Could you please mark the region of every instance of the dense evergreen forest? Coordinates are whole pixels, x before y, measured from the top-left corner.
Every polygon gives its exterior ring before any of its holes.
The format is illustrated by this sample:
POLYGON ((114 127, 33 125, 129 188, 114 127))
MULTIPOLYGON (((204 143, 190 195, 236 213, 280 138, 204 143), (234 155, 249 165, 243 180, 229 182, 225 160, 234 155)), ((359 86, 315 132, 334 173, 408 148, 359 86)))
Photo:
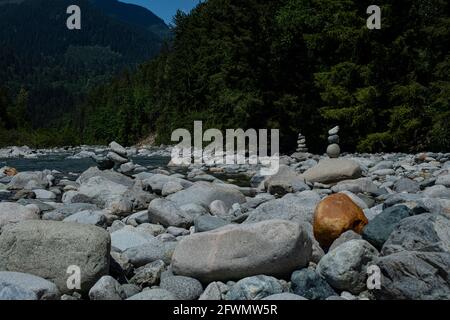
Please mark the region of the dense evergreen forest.
POLYGON ((107 83, 123 69, 134 70, 137 65, 156 56, 170 31, 161 19, 142 7, 120 3, 114 0, 0 0, 0 145, 16 145, 25 144, 42 146, 47 145, 66 145, 82 142, 74 122, 77 106, 83 102, 89 92, 99 85, 107 83), (82 19, 82 30, 67 30, 66 21, 69 16, 66 12, 68 5, 78 5, 81 9, 82 19), (132 23, 128 22, 130 14, 139 18, 132 23))
MULTIPOLYGON (((58 136, 49 144, 106 143, 113 140, 126 144, 133 144, 149 134, 156 134, 159 142, 169 143, 172 130, 182 127, 190 128, 195 120, 203 120, 205 128, 280 128, 282 151, 293 151, 298 131, 307 136, 308 146, 312 151, 323 152, 328 129, 336 124, 341 126, 341 145, 345 151, 450 151, 450 2, 443 0, 384 0, 377 3, 382 9, 382 30, 369 30, 366 25, 367 8, 373 1, 347 0, 207 0, 189 14, 179 12, 175 18, 172 41, 163 46, 159 55, 133 70, 123 72, 110 81, 93 81, 97 84, 65 114, 71 115, 59 124, 58 136)), ((27 91, 22 89, 13 97, 0 93, 0 102, 1 110, 0 119, 8 119, 18 126, 27 124, 26 114, 32 113, 35 106, 27 91)), ((74 52, 73 57, 78 57, 86 68, 102 68, 102 64, 74 52)), ((99 53, 97 47, 91 47, 92 54, 117 59, 117 50, 112 47, 108 53, 99 53)), ((0 72, 26 75, 26 71, 1 67, 0 72)), ((55 94, 49 90, 43 100, 51 102, 55 94)), ((17 58, 6 53, 0 55, 2 61, 17 58)), ((44 139, 35 143, 49 143, 44 139)), ((2 125, 8 131, 8 122, 2 125)), ((77 63, 67 63, 75 68, 77 63)), ((48 65, 57 66, 49 60, 48 65)), ((78 50, 75 44, 71 50, 78 50)))

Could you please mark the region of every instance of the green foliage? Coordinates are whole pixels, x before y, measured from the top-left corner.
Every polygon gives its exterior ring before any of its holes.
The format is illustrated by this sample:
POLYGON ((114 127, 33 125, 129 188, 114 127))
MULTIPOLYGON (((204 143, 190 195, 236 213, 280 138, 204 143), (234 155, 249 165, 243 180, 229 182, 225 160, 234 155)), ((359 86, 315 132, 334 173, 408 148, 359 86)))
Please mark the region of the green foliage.
POLYGON ((387 131, 382 133, 372 133, 367 135, 364 139, 359 142, 357 147, 357 151, 362 152, 376 152, 380 150, 391 150, 393 145, 392 136, 387 131))
MULTIPOLYGON (((50 90, 41 90, 37 100, 29 86, 17 86, 9 95, 9 104, 14 104, 21 87, 30 92, 28 104, 32 110, 36 102, 46 106, 53 96, 64 97, 65 104, 78 105, 63 121, 76 129, 78 140, 87 143, 106 143, 113 139, 125 144, 132 144, 149 134, 156 134, 158 142, 169 143, 172 130, 183 127, 191 130, 194 120, 203 120, 204 128, 280 128, 282 152, 294 150, 298 132, 306 134, 311 152, 324 152, 328 129, 336 125, 341 127, 341 143, 343 151, 417 151, 427 149, 442 151, 450 151, 450 55, 448 51, 450 35, 450 2, 441 0, 388 0, 380 4, 382 12, 382 30, 368 30, 366 26, 367 8, 373 2, 350 0, 209 0, 200 4, 189 15, 181 12, 176 15, 172 41, 163 47, 158 57, 109 81, 106 68, 130 56, 130 52, 100 43, 74 43, 63 52, 74 74, 96 70, 89 75, 92 86, 83 86, 82 76, 72 79, 76 86, 63 85, 50 76, 50 90), (90 92, 86 98, 67 94, 80 87, 90 92)), ((10 61, 0 71, 0 75, 9 76, 19 73, 26 74, 14 56, 5 49, 0 61, 10 61)), ((65 73, 68 67, 63 65, 46 74, 65 73)), ((142 52, 136 47, 132 47, 135 53, 142 52)), ((49 69, 42 67, 38 74, 49 69)))
POLYGON ((13 106, 9 111, 10 115, 10 119, 14 122, 15 127, 22 129, 29 126, 28 115, 28 111, 29 95, 26 90, 22 88, 17 95, 16 102, 13 106))
POLYGON ((11 134, 2 138, 1 145, 22 143, 44 145, 75 144, 79 139, 85 121, 77 110, 85 101, 87 94, 98 85, 110 82, 113 77, 126 68, 134 69, 136 65, 149 59, 158 53, 163 43, 162 34, 168 35, 169 29, 162 20, 143 8, 128 5, 112 0, 103 1, 85 0, 27 0, 12 4, 9 2, 0 4, 0 85, 8 92, 9 98, 8 105, 1 108, 6 108, 10 117, 6 120, 5 114, 0 114, 6 131, 11 130, 11 134), (66 28, 66 10, 68 6, 76 4, 82 8, 82 30, 71 31, 66 28), (134 16, 138 18, 139 23, 127 23, 134 16), (140 24, 144 18, 146 21, 145 25, 140 24), (122 9, 121 15, 116 13, 122 9), (117 19, 111 16, 117 14, 117 19), (55 131, 61 134, 54 135, 55 131))

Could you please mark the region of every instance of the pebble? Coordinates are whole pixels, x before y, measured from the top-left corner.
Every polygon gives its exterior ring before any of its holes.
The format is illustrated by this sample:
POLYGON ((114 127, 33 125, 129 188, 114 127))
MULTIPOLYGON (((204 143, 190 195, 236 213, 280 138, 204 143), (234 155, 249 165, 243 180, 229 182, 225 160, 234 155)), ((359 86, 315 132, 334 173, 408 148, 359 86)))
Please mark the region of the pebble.
POLYGON ((201 283, 196 279, 182 276, 169 276, 161 280, 160 287, 174 294, 178 299, 183 300, 194 300, 198 299, 203 292, 203 287, 201 283))

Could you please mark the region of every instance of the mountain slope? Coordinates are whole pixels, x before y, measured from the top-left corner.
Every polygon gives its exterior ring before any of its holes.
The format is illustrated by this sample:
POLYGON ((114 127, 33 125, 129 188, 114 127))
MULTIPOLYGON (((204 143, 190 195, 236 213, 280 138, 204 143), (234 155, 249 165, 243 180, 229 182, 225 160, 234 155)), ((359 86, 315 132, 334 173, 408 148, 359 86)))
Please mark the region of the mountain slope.
POLYGON ((147 9, 137 5, 124 3, 116 0, 91 0, 91 2, 109 16, 128 24, 138 26, 148 30, 163 38, 167 38, 170 34, 170 30, 163 20, 147 9))
POLYGON ((20 3, 26 0, 0 0, 0 5, 7 4, 15 4, 20 3))
MULTIPOLYGON (((77 102, 82 100, 86 92, 96 85, 104 82, 125 68, 133 68, 138 64, 153 57, 159 53, 163 39, 149 29, 155 28, 160 34, 169 29, 161 20, 145 8, 134 8, 130 11, 124 10, 126 19, 115 19, 104 6, 98 7, 99 1, 81 0, 30 0, 20 1, 0 0, 0 89, 7 98, 9 111, 0 110, 1 117, 0 121, 7 129, 51 127, 60 122, 63 117, 71 118, 71 114, 77 102), (68 16, 65 11, 69 5, 78 5, 82 11, 81 30, 67 30, 66 23, 68 16), (20 93, 22 98, 26 97, 25 108, 17 108, 20 93), (18 115, 19 110, 26 114, 18 115), (126 20, 137 22, 129 24, 126 20), (149 21, 145 24, 146 16, 149 21)), ((104 1, 117 9, 130 7, 112 0, 104 1)))
POLYGON ((382 6, 383 26, 381 30, 369 30, 366 26, 368 0, 320 0, 310 1, 288 0, 209 0, 197 6, 190 14, 179 14, 175 19, 174 39, 172 47, 156 60, 140 68, 135 75, 117 79, 108 86, 92 93, 85 129, 87 141, 104 143, 113 140, 127 144, 134 142, 150 131, 157 134, 157 142, 169 143, 172 131, 178 128, 191 129, 195 120, 203 120, 203 130, 214 128, 225 130, 229 128, 280 128, 280 151, 295 150, 299 131, 307 136, 308 148, 314 152, 323 152, 327 145, 328 129, 337 125, 341 128, 341 149, 347 151, 373 152, 391 150, 407 152, 429 150, 441 151, 450 150, 450 57, 448 41, 450 37, 450 2, 437 0, 386 0, 382 6))
POLYGON ((94 5, 86 0, 71 1, 67 0, 28 0, 18 4, 5 4, 0 12, 0 41, 3 46, 14 48, 18 53, 53 55, 63 53, 69 46, 90 45, 110 46, 112 50, 119 53, 128 59, 136 61, 145 59, 157 53, 161 44, 161 39, 149 31, 135 25, 130 25, 112 18, 104 14, 94 5), (82 13, 82 29, 75 31, 66 29, 66 8, 73 4, 80 6, 82 13))

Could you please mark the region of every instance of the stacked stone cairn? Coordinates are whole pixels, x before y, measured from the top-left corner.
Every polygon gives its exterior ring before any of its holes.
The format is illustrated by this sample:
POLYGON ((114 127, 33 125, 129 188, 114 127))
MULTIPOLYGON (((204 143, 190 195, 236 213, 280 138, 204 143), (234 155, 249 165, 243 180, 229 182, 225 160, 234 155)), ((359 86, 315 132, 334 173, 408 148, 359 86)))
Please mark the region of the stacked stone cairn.
POLYGON ((337 158, 340 156, 341 150, 339 144, 339 138, 338 134, 340 129, 339 125, 328 131, 329 136, 328 139, 329 145, 326 152, 330 158, 337 158))
POLYGON ((105 156, 101 155, 97 155, 93 157, 96 162, 99 169, 104 170, 114 169, 117 171, 124 173, 128 173, 134 169, 134 165, 129 158, 127 151, 124 147, 119 144, 115 142, 111 142, 109 145, 109 151, 105 156))
POLYGON ((306 146, 306 137, 300 133, 298 136, 297 144, 298 146, 296 151, 299 152, 303 153, 307 153, 308 151, 307 147, 306 146))

